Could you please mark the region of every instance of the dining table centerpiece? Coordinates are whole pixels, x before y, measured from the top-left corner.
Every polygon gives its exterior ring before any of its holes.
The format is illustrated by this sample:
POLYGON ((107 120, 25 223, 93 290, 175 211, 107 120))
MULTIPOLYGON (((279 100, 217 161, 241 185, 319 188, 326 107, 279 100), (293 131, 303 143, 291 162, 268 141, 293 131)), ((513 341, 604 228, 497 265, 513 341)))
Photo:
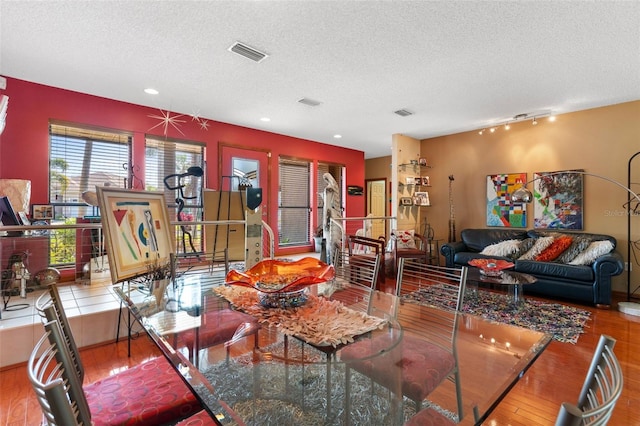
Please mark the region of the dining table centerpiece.
POLYGON ((308 287, 332 280, 335 276, 334 267, 312 257, 306 257, 296 261, 289 261, 270 259, 259 262, 245 272, 234 270, 229 271, 225 279, 225 284, 241 286, 252 288, 257 291, 260 304, 265 307, 284 308, 301 306, 307 301, 308 287))

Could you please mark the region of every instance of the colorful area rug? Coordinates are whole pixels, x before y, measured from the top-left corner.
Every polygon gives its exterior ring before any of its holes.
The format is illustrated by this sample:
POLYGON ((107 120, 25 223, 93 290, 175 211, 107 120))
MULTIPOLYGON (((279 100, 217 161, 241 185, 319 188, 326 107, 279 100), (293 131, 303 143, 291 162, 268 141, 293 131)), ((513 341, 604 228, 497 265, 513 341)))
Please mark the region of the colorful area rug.
MULTIPOLYGON (((506 295, 479 289, 477 297, 470 296, 465 298, 463 312, 479 316, 497 322, 519 326, 551 334, 556 341, 575 344, 578 340, 590 315, 588 311, 557 303, 549 303, 527 299, 523 307, 516 307, 510 304, 508 296, 506 295)), ((420 304, 433 305, 439 298, 440 286, 431 286, 403 296, 405 300, 420 304)), ((451 309, 455 307, 451 306, 436 306, 451 309)))

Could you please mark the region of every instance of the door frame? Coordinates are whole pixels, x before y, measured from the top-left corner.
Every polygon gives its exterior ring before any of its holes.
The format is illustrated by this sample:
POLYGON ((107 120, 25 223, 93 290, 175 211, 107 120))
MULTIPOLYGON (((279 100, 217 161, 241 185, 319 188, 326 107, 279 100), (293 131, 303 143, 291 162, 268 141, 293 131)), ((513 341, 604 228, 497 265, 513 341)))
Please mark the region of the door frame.
MULTIPOLYGON (((366 216, 370 213, 369 204, 370 199, 369 188, 369 183, 374 182, 384 182, 384 192, 385 196, 383 208, 384 208, 384 216, 389 216, 389 205, 387 195, 388 180, 385 176, 380 178, 365 179, 365 212, 364 216, 366 216)), ((384 221, 385 227, 385 238, 390 234, 389 224, 387 220, 384 221)))
POLYGON ((218 146, 218 190, 222 190, 223 152, 225 148, 230 148, 248 151, 263 153, 267 155, 266 188, 262 188, 263 192, 263 201, 266 200, 266 205, 260 206, 263 208, 262 213, 263 217, 266 217, 265 221, 273 228, 270 218, 271 218, 271 193, 272 171, 272 153, 270 149, 244 145, 239 144, 235 144, 219 141, 218 146))

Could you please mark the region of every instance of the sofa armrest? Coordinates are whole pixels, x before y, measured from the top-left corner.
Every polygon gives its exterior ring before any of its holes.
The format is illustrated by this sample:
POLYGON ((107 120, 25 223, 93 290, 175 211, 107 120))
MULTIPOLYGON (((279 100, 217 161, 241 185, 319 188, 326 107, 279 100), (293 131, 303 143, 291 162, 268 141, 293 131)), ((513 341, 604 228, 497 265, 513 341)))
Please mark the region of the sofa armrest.
POLYGON ((614 252, 598 257, 592 266, 594 273, 597 286, 595 290, 595 298, 594 302, 595 306, 602 305, 606 306, 611 305, 612 287, 612 277, 619 275, 624 271, 624 264, 622 256, 618 252, 614 252))
POLYGON ((441 254, 445 257, 445 267, 455 267, 454 262, 455 254, 459 252, 467 251, 468 249, 464 242, 460 241, 461 242, 453 242, 445 243, 441 245, 440 250, 441 254))

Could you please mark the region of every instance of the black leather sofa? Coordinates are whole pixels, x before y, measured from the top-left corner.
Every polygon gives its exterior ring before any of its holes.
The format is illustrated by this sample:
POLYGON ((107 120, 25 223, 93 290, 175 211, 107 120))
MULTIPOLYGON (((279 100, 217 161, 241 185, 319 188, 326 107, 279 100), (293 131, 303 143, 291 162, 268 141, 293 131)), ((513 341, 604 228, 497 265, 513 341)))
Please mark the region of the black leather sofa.
POLYGON ((623 258, 615 250, 616 239, 608 235, 580 233, 558 230, 523 230, 496 228, 491 229, 466 229, 461 232, 461 241, 443 244, 440 250, 446 261, 446 266, 451 267, 458 265, 468 265, 468 261, 475 258, 493 258, 509 260, 515 263, 513 271, 525 273, 535 276, 538 280, 535 284, 527 286, 526 292, 535 294, 592 304, 599 307, 607 308, 611 305, 612 277, 619 275, 624 271, 624 265, 623 258), (515 260, 507 257, 491 256, 479 254, 485 247, 502 241, 513 240, 521 240, 559 234, 557 233, 590 238, 594 241, 607 240, 612 242, 614 251, 600 256, 591 265, 572 265, 551 261, 547 262, 532 260, 515 260))

